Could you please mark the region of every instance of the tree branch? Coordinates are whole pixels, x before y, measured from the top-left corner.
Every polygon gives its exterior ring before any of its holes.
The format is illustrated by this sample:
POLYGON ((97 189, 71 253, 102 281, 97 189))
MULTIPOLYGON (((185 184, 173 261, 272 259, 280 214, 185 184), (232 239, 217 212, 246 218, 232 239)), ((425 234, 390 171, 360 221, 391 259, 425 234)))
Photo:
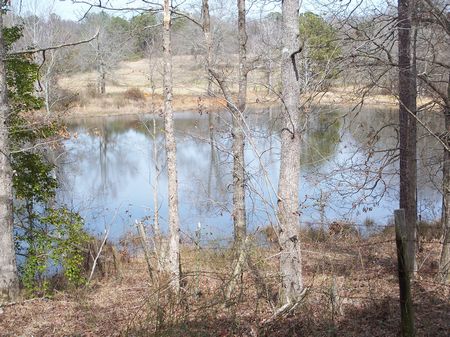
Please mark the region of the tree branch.
POLYGON ((96 33, 96 34, 92 37, 88 39, 70 43, 66 43, 58 45, 41 48, 24 50, 13 52, 8 53, 6 57, 22 55, 31 54, 42 52, 45 52, 49 50, 53 50, 68 47, 74 46, 82 44, 91 42, 93 40, 98 37, 99 31, 98 29, 96 33))

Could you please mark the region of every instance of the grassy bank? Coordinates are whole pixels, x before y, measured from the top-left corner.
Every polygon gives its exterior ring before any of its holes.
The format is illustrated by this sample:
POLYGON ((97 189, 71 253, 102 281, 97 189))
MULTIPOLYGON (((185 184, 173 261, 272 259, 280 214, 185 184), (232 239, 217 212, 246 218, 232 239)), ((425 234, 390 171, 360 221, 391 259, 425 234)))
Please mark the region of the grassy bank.
MULTIPOLYGON (((144 60, 121 62, 118 67, 107 76, 106 87, 106 94, 102 95, 97 94, 95 88, 97 76, 96 72, 79 73, 60 79, 59 84, 61 88, 77 95, 70 104, 70 115, 75 116, 89 116, 135 114, 161 112, 162 106, 162 86, 161 59, 156 59, 151 62, 144 60), (126 93, 131 89, 142 92, 142 97, 131 97, 126 93)), ((173 102, 175 111, 195 111, 204 112, 212 110, 223 110, 227 105, 217 85, 213 85, 213 97, 206 96, 207 79, 201 58, 196 58, 192 56, 174 56, 174 97, 173 102)), ((364 103, 370 105, 384 105, 393 106, 397 104, 396 97, 384 94, 373 94, 365 96, 357 88, 340 86, 330 88, 325 92, 303 94, 303 101, 331 105, 358 105, 364 98, 364 103)), ((280 89, 278 83, 273 83, 273 90, 268 90, 266 76, 260 69, 250 72, 248 84, 248 104, 253 107, 263 107, 279 104, 277 93, 280 89)), ((233 92, 237 92, 237 81, 233 81, 236 71, 230 65, 223 65, 229 72, 230 88, 233 92)))

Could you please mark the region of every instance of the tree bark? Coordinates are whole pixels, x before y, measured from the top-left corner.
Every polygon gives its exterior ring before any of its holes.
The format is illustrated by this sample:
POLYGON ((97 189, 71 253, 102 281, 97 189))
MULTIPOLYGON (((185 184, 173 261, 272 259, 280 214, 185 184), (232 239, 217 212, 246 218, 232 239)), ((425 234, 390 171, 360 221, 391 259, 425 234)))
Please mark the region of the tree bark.
POLYGON ((416 226, 417 220, 417 207, 416 192, 417 188, 416 149, 416 120, 414 115, 416 114, 416 99, 417 95, 416 91, 415 56, 411 58, 412 44, 412 18, 414 7, 414 0, 398 0, 398 42, 399 84, 399 113, 400 135, 400 208, 405 210, 405 215, 407 230, 407 266, 409 271, 416 271, 415 250, 417 234, 416 226))
POLYGON ((203 21, 202 23, 203 31, 205 39, 207 56, 206 54, 206 67, 208 79, 207 88, 207 96, 213 96, 213 91, 212 87, 213 81, 213 77, 209 70, 212 65, 212 43, 211 28, 210 19, 209 4, 209 0, 202 0, 202 17, 203 21))
POLYGON ((406 265, 406 248, 404 244, 407 239, 407 231, 405 219, 405 211, 401 209, 394 212, 395 222, 396 244, 397 249, 398 271, 399 282, 400 300, 401 322, 401 335, 404 337, 410 337, 415 336, 413 303, 412 298, 411 291, 410 278, 411 274, 406 265))
POLYGON ((233 141, 233 209, 234 231, 234 244, 237 249, 241 249, 247 233, 246 226, 245 187, 245 163, 244 154, 245 144, 244 125, 245 121, 244 119, 246 106, 247 90, 247 55, 246 46, 247 42, 246 25, 245 0, 238 0, 238 28, 239 50, 239 61, 238 86, 239 84, 238 95, 237 110, 234 110, 233 117, 232 131, 233 141))
POLYGON ((226 296, 230 297, 234 290, 237 284, 237 279, 242 273, 243 266, 246 259, 245 248, 245 242, 247 234, 245 198, 245 132, 244 134, 247 93, 247 79, 248 75, 247 58, 247 41, 245 0, 237 0, 238 14, 238 30, 239 52, 238 91, 238 98, 236 103, 224 79, 210 67, 209 72, 217 81, 227 102, 227 107, 231 113, 232 117, 232 131, 233 143, 232 147, 233 159, 233 211, 232 215, 234 228, 234 250, 235 254, 234 261, 233 275, 226 292, 226 296))
MULTIPOLYGON (((441 280, 445 283, 450 284, 450 152, 444 148, 443 175, 443 215, 442 219, 443 233, 443 245, 441 253, 439 268, 439 273, 441 280)), ((450 97, 450 72, 447 87, 447 100, 444 113, 445 115, 445 122, 446 132, 444 140, 447 146, 450 146, 450 107, 448 104, 450 97)))
POLYGON ((168 177, 168 204, 169 212, 168 216, 169 228, 168 259, 168 271, 171 277, 171 285, 173 290, 178 294, 180 289, 180 255, 179 242, 180 238, 179 229, 178 195, 177 184, 177 175, 176 144, 174 130, 174 123, 172 102, 173 96, 172 69, 171 36, 171 23, 170 0, 164 0, 163 27, 163 45, 164 71, 163 80, 164 102, 164 117, 166 154, 168 177))
POLYGON ((300 166, 300 148, 301 136, 299 128, 299 99, 300 91, 298 74, 296 70, 295 55, 300 51, 298 18, 299 12, 299 4, 297 0, 283 0, 282 5, 282 54, 281 73, 283 106, 282 110, 281 153, 280 173, 278 191, 278 208, 279 234, 278 238, 281 251, 280 260, 280 271, 282 279, 282 302, 286 304, 297 302, 300 298, 303 288, 300 243, 298 234, 299 216, 299 188, 300 166))
POLYGON ((98 84, 97 82, 98 88, 98 93, 102 95, 106 93, 106 83, 105 85, 106 76, 104 64, 104 62, 102 58, 101 48, 99 40, 99 38, 97 35, 97 56, 99 64, 98 65, 98 84))
POLYGON ((8 128, 9 108, 7 94, 6 67, 4 60, 6 55, 5 45, 3 33, 3 13, 0 12, 0 112, 0 304, 15 301, 19 294, 19 288, 13 234, 13 202, 12 179, 12 172, 10 164, 10 154, 8 128))

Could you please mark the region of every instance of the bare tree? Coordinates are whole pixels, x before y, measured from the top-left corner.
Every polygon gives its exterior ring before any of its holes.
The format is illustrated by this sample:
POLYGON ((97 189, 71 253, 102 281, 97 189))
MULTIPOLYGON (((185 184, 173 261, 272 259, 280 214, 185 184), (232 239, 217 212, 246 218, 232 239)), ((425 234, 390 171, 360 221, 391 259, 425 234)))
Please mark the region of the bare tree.
POLYGON ((450 150, 449 152, 450 144, 450 70, 449 72, 449 77, 447 85, 447 98, 445 102, 444 112, 445 116, 445 140, 447 147, 444 151, 443 174, 443 220, 442 218, 443 226, 443 245, 440 259, 439 272, 442 280, 446 283, 450 283, 450 150))
MULTIPOLYGON (((246 109, 247 93, 247 80, 249 69, 247 62, 247 46, 246 15, 245 0, 237 0, 238 14, 238 41, 239 45, 238 82, 238 93, 237 102, 233 97, 228 82, 225 78, 224 74, 221 74, 210 65, 209 72, 215 79, 218 83, 223 94, 227 102, 227 108, 231 112, 232 120, 231 132, 233 139, 232 149, 233 163, 232 178, 233 176, 233 209, 232 214, 234 229, 234 251, 235 253, 233 275, 226 294, 229 298, 236 287, 237 281, 242 272, 243 265, 245 261, 245 244, 247 233, 246 217, 245 194, 245 160, 244 156, 245 144, 245 135, 244 130, 246 109)), ((207 44, 211 42, 207 33, 204 28, 205 39, 207 44)), ((202 12, 205 13, 205 7, 202 12)))
POLYGON ((7 302, 16 300, 19 294, 19 286, 17 272, 13 234, 13 209, 12 172, 10 164, 10 153, 9 142, 8 121, 10 109, 8 103, 7 85, 5 60, 6 58, 6 51, 3 33, 3 25, 4 9, 8 2, 3 0, 0 3, 0 104, 0 203, 0 299, 0 304, 7 302))
POLYGON ((245 167, 244 150, 245 146, 244 125, 244 120, 247 96, 247 78, 248 74, 247 55, 246 47, 247 43, 246 22, 246 17, 245 0, 238 0, 238 29, 239 51, 238 93, 237 110, 233 115, 233 125, 232 129, 233 143, 233 208, 234 230, 234 242, 237 247, 241 247, 245 239, 246 233, 245 187, 245 167))
POLYGON ((208 75, 207 92, 207 96, 212 96, 213 92, 212 91, 213 77, 209 70, 212 65, 212 43, 211 26, 209 6, 209 0, 202 0, 202 28, 205 40, 206 50, 206 70, 208 75))
POLYGON ((282 302, 286 304, 295 303, 299 300, 303 290, 302 267, 300 245, 298 232, 299 218, 299 190, 301 134, 299 116, 299 102, 300 94, 299 77, 295 57, 300 52, 298 16, 299 12, 299 4, 297 0, 285 0, 282 4, 282 59, 281 63, 282 103, 281 155, 280 172, 278 191, 278 209, 279 229, 278 238, 281 251, 280 260, 280 269, 282 280, 282 302))
POLYGON ((81 68, 85 70, 95 69, 97 73, 97 92, 101 94, 106 94, 106 85, 107 77, 111 75, 112 69, 121 61, 122 61, 127 53, 131 48, 130 38, 127 26, 128 22, 118 17, 112 16, 104 12, 87 15, 83 25, 89 36, 95 31, 99 32, 96 39, 80 50, 81 55, 80 59, 82 60, 81 68))
POLYGON ((167 261, 168 261, 168 271, 171 276, 171 284, 174 291, 178 293, 180 289, 180 250, 179 246, 180 234, 178 204, 178 199, 176 145, 174 130, 174 123, 172 102, 173 96, 172 64, 171 41, 171 4, 170 0, 164 0, 163 17, 163 67, 164 71, 163 78, 164 110, 165 140, 166 138, 166 155, 168 175, 168 203, 169 213, 168 217, 169 225, 169 237, 167 261))
POLYGON ((441 139, 441 143, 444 149, 443 161, 442 190, 443 199, 442 206, 442 229, 443 245, 440 258, 439 271, 439 275, 442 281, 446 283, 450 283, 450 135, 450 65, 448 64, 445 52, 448 48, 450 40, 450 19, 446 10, 447 5, 443 1, 423 0, 424 4, 417 16, 417 20, 419 24, 424 26, 423 30, 430 35, 423 34, 424 48, 425 54, 419 54, 417 58, 424 65, 417 77, 422 87, 426 89, 427 94, 433 99, 431 106, 437 104, 444 116, 445 129, 441 139))
POLYGON ((416 224, 417 222, 417 202, 416 198, 417 180, 416 145, 417 141, 416 102, 417 98, 415 64, 415 51, 413 47, 412 28, 412 23, 415 0, 398 0, 398 56, 399 78, 398 86, 399 100, 400 146, 400 208, 405 209, 405 218, 408 230, 408 240, 407 254, 408 258, 407 267, 411 273, 416 270, 415 257, 415 245, 417 234, 416 224))

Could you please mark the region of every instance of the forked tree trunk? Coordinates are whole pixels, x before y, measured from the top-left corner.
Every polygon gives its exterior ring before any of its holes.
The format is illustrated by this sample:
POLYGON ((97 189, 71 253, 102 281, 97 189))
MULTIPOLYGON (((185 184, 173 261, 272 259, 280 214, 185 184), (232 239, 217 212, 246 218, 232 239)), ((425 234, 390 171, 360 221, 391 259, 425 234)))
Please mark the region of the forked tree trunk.
POLYGON ((417 211, 416 190, 417 186, 416 157, 416 120, 414 116, 416 113, 416 93, 415 64, 414 66, 415 57, 411 58, 412 44, 412 17, 414 0, 398 0, 398 42, 399 84, 399 113, 400 135, 400 208, 405 210, 405 217, 407 229, 407 267, 410 273, 416 271, 415 251, 417 232, 416 228, 417 218, 417 211))
MULTIPOLYGON (((442 281, 450 285, 450 152, 444 148, 443 175, 443 220, 443 245, 440 259, 439 270, 439 274, 442 281)), ((450 145, 450 72, 449 75, 447 90, 447 100, 445 110, 445 120, 446 132, 444 140, 448 148, 450 145)))
POLYGON ((179 239, 180 241, 179 226, 178 197, 177 182, 176 140, 175 142, 173 111, 172 102, 173 97, 172 78, 172 64, 171 41, 171 23, 170 0, 164 0, 163 27, 163 53, 164 71, 163 80, 164 102, 164 116, 165 138, 166 154, 168 177, 168 208, 169 236, 167 262, 167 268, 171 278, 171 285, 173 290, 178 293, 180 289, 180 258, 179 239))
POLYGON ((301 137, 299 127, 299 99, 300 91, 298 75, 294 57, 299 51, 299 26, 298 22, 299 8, 298 0, 283 0, 282 5, 282 52, 281 75, 283 108, 282 109, 281 152, 280 175, 279 179, 278 196, 279 243, 281 251, 280 260, 280 271, 282 279, 282 300, 285 304, 297 302, 300 298, 303 288, 300 242, 298 234, 299 218, 299 190, 300 162, 300 147, 301 137))
MULTIPOLYGON (((9 109, 7 95, 7 88, 5 59, 6 53, 3 34, 3 14, 0 12, 0 112, 0 304, 14 301, 18 298, 19 291, 13 234, 13 214, 12 173, 10 163, 10 155, 8 129, 8 123, 9 109)), ((2 6, 4 1, 1 1, 2 6)))

